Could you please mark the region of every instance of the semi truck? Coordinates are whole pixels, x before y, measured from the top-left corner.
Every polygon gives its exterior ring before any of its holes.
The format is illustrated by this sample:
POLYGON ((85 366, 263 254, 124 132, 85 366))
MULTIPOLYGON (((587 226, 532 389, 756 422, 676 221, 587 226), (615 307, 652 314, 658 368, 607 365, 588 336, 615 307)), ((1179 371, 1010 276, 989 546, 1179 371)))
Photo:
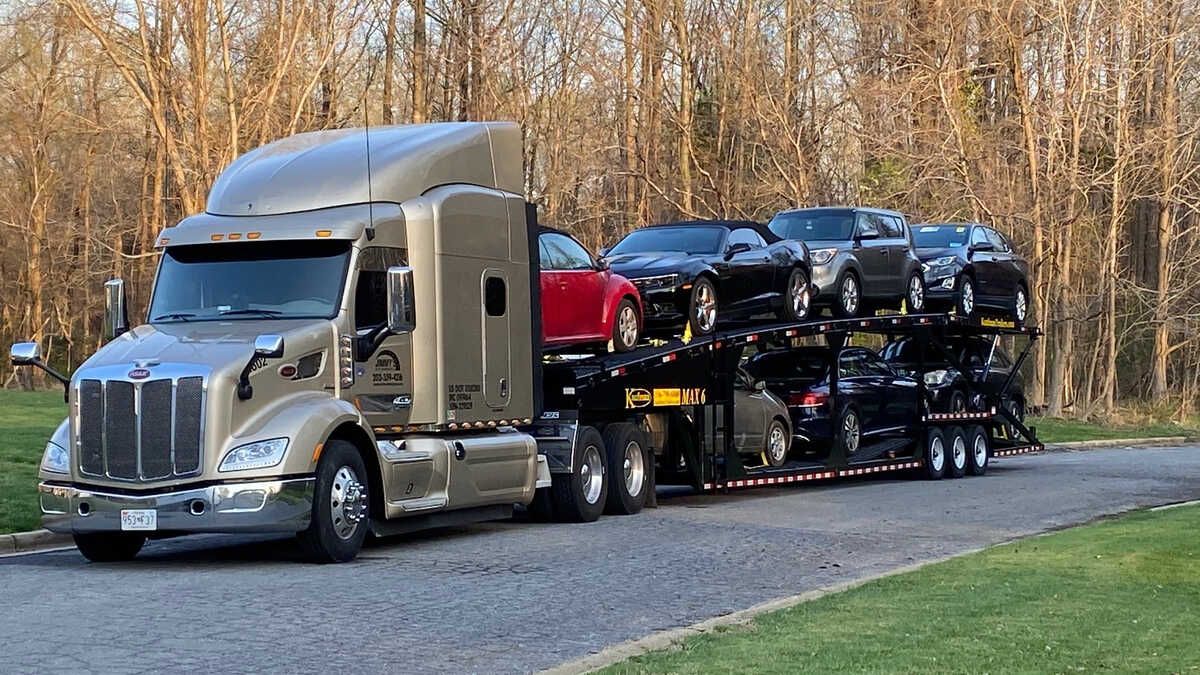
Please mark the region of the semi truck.
POLYGON ((540 326, 536 210, 523 196, 521 130, 510 122, 432 124, 321 131, 296 135, 247 152, 224 170, 211 188, 204 211, 163 230, 155 242, 161 255, 144 323, 130 327, 123 281, 105 283, 105 344, 67 377, 44 362, 37 342, 12 345, 12 363, 42 368, 63 383, 69 413, 46 443, 37 489, 45 528, 72 534, 81 553, 94 562, 134 558, 148 539, 202 532, 294 533, 311 561, 342 562, 355 558, 366 537, 510 516, 519 509, 541 518, 591 522, 605 513, 633 514, 654 501, 659 477, 711 491, 904 470, 934 477, 984 471, 989 458, 1039 449, 1035 433, 995 404, 1003 393, 976 386, 983 405, 974 412, 935 416, 918 406, 900 435, 853 454, 821 452, 774 467, 747 466, 734 450, 736 372, 746 349, 768 344, 784 350, 807 339, 842 345, 855 333, 919 335, 932 351, 957 334, 1037 337, 1037 330, 980 318, 968 321, 944 314, 891 315, 845 320, 729 324, 703 337, 648 343, 622 354, 542 355, 540 326))

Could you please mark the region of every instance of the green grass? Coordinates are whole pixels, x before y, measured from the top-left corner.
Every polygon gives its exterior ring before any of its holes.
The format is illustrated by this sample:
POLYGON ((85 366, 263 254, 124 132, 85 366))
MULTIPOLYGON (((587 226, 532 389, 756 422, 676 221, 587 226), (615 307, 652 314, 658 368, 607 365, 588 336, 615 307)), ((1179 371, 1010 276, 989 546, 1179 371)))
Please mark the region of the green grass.
POLYGON ((1108 424, 1102 425, 1092 421, 1044 417, 1031 417, 1026 420, 1027 425, 1036 427, 1037 435, 1041 442, 1048 443, 1111 439, 1123 439, 1177 436, 1200 437, 1200 428, 1168 422, 1158 421, 1139 424, 1108 424))
POLYGON ((1020 541, 892 577, 757 618, 751 624, 691 638, 677 648, 648 654, 607 669, 604 673, 823 672, 1060 673, 1099 671, 1173 673, 1200 671, 1200 640, 1195 639, 1200 613, 1200 509, 1194 506, 1156 512, 1143 511, 1113 520, 1020 541))
POLYGON ((0 533, 31 530, 39 527, 40 517, 36 489, 37 482, 36 473, 45 444, 66 414, 66 407, 63 402, 61 390, 41 392, 17 392, 0 390, 0 533))

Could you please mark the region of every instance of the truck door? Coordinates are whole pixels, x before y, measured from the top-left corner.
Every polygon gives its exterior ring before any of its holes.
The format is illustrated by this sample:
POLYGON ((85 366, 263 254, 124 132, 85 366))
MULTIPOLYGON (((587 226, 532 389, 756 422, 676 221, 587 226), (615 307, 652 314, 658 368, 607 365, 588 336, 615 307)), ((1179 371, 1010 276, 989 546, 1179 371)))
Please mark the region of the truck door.
POLYGON ((410 334, 393 335, 386 333, 386 271, 390 266, 407 265, 407 250, 397 247, 374 246, 364 249, 358 258, 354 305, 355 334, 367 347, 365 354, 360 354, 356 369, 361 373, 355 379, 353 391, 356 404, 372 426, 387 426, 407 423, 412 405, 412 350, 410 334))
POLYGON ((481 282, 483 335, 482 346, 484 389, 484 400, 487 405, 494 408, 502 408, 507 406, 510 396, 509 386, 510 378, 509 345, 508 279, 504 271, 493 268, 484 269, 481 282))

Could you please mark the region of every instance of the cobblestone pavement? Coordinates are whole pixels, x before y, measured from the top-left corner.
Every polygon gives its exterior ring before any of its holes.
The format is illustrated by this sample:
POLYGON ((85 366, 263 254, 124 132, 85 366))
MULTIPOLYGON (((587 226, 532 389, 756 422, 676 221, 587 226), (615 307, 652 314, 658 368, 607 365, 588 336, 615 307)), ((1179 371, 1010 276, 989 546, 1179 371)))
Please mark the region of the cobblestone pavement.
POLYGON ((1138 507, 1200 497, 1200 447, 1053 453, 998 461, 985 477, 935 482, 876 479, 708 496, 667 497, 656 510, 579 525, 503 522, 437 531, 375 543, 352 565, 316 566, 299 563, 291 540, 204 536, 151 543, 133 564, 89 565, 74 550, 0 559, 0 672, 228 672, 304 672, 334 668, 344 672, 519 672, 548 667, 648 633, 692 623, 778 597, 1138 507))

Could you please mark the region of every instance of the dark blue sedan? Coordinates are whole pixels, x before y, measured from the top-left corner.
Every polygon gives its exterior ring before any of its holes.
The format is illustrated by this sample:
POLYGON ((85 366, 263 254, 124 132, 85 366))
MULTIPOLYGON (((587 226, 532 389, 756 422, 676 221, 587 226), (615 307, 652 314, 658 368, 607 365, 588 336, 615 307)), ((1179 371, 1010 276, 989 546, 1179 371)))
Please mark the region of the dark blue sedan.
POLYGON ((1008 239, 991 227, 972 223, 919 224, 912 228, 917 254, 923 264, 927 294, 927 305, 932 309, 948 309, 952 307, 962 316, 973 317, 983 308, 998 310, 1008 315, 1018 325, 1023 325, 1029 312, 1028 263, 1014 248, 1008 239))

